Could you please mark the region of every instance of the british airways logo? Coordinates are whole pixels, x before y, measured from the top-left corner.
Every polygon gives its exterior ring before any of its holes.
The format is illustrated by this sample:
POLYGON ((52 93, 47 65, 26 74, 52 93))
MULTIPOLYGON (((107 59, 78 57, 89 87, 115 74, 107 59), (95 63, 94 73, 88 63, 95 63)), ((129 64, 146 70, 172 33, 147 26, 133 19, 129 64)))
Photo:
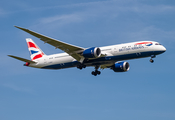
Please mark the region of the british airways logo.
POLYGON ((119 48, 119 52, 124 51, 134 50, 139 49, 143 49, 144 47, 144 45, 149 46, 153 45, 153 43, 151 42, 141 42, 134 44, 136 46, 132 47, 127 47, 120 49, 119 48))
POLYGON ((151 42, 150 44, 146 44, 146 46, 151 46, 152 44, 151 42))
POLYGON ((27 42, 29 50, 31 57, 32 61, 33 60, 40 58, 45 54, 43 53, 42 53, 35 43, 31 42, 27 42))
POLYGON ((137 43, 134 45, 141 45, 145 44, 146 46, 150 46, 154 43, 150 42, 140 42, 142 43, 137 43))

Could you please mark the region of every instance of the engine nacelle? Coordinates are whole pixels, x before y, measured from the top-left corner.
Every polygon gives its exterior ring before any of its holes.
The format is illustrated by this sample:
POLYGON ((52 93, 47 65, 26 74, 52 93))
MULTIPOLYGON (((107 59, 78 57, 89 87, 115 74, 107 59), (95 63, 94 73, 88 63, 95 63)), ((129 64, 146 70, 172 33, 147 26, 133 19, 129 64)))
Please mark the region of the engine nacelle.
POLYGON ((101 56, 101 52, 100 48, 96 47, 91 47, 93 48, 89 48, 83 51, 83 56, 86 58, 97 58, 101 56))
POLYGON ((113 71, 116 72, 124 72, 128 71, 130 67, 128 62, 116 62, 112 67, 113 71))

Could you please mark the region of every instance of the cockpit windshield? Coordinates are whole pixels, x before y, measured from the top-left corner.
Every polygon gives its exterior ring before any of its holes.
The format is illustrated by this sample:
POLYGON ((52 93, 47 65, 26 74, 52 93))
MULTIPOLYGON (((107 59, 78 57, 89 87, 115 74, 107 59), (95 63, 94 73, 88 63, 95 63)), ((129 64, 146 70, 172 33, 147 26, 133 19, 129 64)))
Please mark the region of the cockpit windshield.
POLYGON ((155 43, 155 45, 162 45, 159 43, 155 43))

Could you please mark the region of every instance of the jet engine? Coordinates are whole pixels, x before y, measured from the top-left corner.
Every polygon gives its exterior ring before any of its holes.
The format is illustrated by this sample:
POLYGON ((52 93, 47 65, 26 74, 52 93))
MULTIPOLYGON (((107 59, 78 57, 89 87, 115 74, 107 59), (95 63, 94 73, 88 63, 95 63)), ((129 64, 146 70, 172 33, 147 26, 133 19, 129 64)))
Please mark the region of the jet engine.
POLYGON ((93 48, 89 48, 83 51, 83 56, 86 58, 97 58, 101 56, 101 52, 100 48, 96 47, 91 47, 93 48))
POLYGON ((128 62, 117 62, 110 68, 113 69, 114 72, 124 72, 128 71, 130 67, 128 62))

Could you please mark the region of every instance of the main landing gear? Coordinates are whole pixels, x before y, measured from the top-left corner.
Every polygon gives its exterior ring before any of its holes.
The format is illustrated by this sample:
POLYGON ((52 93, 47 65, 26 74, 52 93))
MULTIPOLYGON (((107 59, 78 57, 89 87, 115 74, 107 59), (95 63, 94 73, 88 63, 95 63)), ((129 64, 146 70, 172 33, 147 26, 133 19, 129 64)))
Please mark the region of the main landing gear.
POLYGON ((157 57, 155 55, 151 55, 151 57, 150 62, 153 63, 154 61, 155 60, 151 59, 157 57))
MULTIPOLYGON (((91 74, 95 76, 100 75, 102 73, 99 71, 98 70, 100 66, 95 66, 95 71, 92 71, 91 74)), ((80 64, 76 67, 81 70, 84 68, 86 68, 86 65, 82 64, 80 64)))
POLYGON ((95 66, 95 71, 92 71, 91 74, 95 76, 102 74, 100 73, 102 72, 98 71, 98 68, 101 66, 95 66))
POLYGON ((102 73, 100 71, 96 70, 94 71, 92 71, 91 74, 95 76, 100 75, 102 73))
POLYGON ((81 64, 76 67, 81 70, 82 68, 86 68, 86 65, 81 64))

